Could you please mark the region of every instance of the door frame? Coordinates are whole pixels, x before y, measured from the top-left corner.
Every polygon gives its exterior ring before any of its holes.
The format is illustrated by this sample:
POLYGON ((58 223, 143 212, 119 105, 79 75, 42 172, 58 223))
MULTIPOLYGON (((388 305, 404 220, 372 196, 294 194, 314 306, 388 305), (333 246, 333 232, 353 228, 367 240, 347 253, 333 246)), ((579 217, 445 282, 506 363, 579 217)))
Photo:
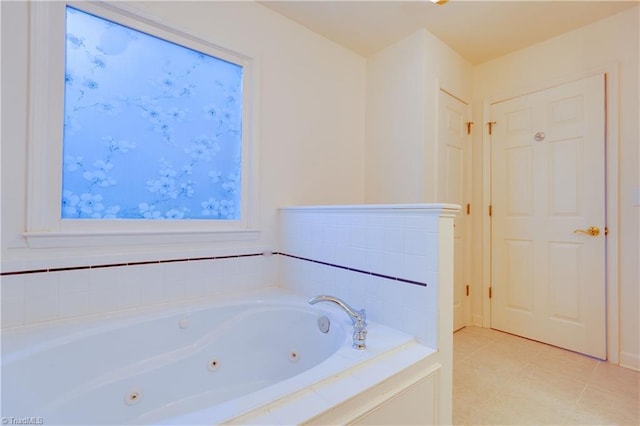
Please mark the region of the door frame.
POLYGON ((487 328, 491 328, 491 301, 488 293, 492 282, 491 265, 492 242, 491 237, 491 220, 488 212, 491 201, 491 172, 492 174, 490 136, 486 124, 490 119, 491 104, 507 100, 597 75, 603 75, 605 80, 605 204, 605 217, 608 234, 606 238, 606 274, 605 278, 606 298, 606 337, 607 359, 610 363, 619 364, 620 353, 619 342, 619 240, 620 233, 619 222, 619 175, 619 65, 611 62, 601 67, 540 84, 520 90, 499 95, 483 100, 482 125, 482 240, 482 325, 487 328))

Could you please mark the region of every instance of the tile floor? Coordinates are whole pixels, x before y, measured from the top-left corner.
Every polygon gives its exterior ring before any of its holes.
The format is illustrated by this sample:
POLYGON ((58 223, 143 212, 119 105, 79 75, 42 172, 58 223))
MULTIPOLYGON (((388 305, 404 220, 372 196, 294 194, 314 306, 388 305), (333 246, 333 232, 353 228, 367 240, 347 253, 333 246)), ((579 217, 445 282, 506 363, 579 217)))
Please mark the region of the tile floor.
POLYGON ((453 424, 461 425, 640 425, 640 373, 568 351, 494 330, 477 327, 467 327, 454 334, 453 424))

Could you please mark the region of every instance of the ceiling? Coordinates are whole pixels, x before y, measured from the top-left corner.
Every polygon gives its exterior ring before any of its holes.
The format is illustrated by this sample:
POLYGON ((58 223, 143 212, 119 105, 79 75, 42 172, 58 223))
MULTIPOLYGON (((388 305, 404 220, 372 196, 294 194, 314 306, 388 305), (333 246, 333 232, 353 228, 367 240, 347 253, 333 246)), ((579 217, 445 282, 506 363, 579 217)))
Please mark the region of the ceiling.
POLYGON ((400 40, 421 28, 425 28, 460 54, 471 64, 479 64, 599 20, 639 4, 639 0, 613 1, 574 1, 508 0, 496 1, 474 0, 451 0, 443 5, 437 5, 427 0, 391 1, 367 0, 302 0, 286 1, 266 0, 259 3, 289 18, 317 33, 366 57, 400 40))

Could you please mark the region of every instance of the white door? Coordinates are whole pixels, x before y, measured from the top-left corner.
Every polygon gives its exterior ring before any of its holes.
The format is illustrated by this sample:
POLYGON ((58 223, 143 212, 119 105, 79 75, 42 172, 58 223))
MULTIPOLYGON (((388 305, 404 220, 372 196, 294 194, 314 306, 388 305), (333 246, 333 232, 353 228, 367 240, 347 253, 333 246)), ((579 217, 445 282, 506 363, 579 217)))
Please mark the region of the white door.
POLYGON ((598 75, 491 105, 492 134, 491 138, 492 158, 492 276, 491 325, 495 328, 606 360, 605 233, 605 75, 598 75))
POLYGON ((458 204, 463 208, 454 220, 454 331, 467 325, 469 312, 467 285, 470 276, 469 265, 469 244, 466 206, 469 195, 468 173, 470 161, 469 156, 469 138, 467 127, 469 106, 441 89, 439 103, 438 188, 438 202, 458 204))

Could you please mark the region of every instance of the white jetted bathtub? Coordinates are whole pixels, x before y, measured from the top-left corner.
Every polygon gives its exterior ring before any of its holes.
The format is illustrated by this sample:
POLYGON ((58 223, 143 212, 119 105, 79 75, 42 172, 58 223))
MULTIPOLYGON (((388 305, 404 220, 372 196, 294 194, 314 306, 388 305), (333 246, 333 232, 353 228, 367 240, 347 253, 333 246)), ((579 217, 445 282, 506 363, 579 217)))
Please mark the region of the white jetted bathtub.
POLYGON ((366 350, 358 351, 351 347, 352 323, 344 312, 327 304, 308 305, 304 299, 276 289, 220 298, 207 302, 108 317, 68 321, 3 331, 2 340, 2 417, 9 419, 25 419, 46 424, 134 424, 304 423, 332 412, 341 404, 371 389, 402 371, 427 359, 434 351, 416 343, 413 337, 370 322, 366 350), (320 332, 318 321, 325 315, 331 324, 327 333, 320 332))

